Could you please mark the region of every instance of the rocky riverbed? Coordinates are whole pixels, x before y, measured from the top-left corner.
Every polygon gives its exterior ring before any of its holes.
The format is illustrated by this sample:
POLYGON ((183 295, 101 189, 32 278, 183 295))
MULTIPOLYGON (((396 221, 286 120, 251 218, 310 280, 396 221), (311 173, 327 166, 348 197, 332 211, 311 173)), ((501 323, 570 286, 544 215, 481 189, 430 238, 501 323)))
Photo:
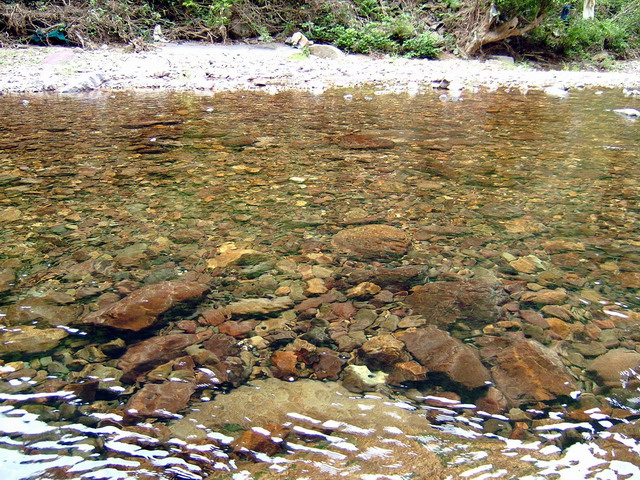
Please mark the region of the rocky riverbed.
POLYGON ((324 93, 220 93, 216 95, 101 93, 71 96, 7 95, 0 99, 4 124, 0 140, 1 191, 0 334, 0 444, 11 465, 22 465, 20 479, 42 473, 57 478, 96 476, 154 478, 326 478, 327 472, 360 478, 501 478, 536 478, 555 470, 566 478, 638 476, 640 269, 637 235, 638 178, 636 120, 612 110, 638 107, 636 97, 618 92, 572 92, 566 99, 539 93, 475 92, 453 103, 449 95, 376 95, 374 90, 354 90, 324 93))
POLYGON ((0 92, 75 92, 99 89, 114 90, 159 90, 208 92, 246 90, 273 92, 290 89, 320 93, 331 87, 375 86, 390 92, 408 91, 413 93, 450 85, 455 91, 476 88, 514 88, 524 91, 531 89, 549 89, 557 95, 560 90, 590 87, 625 88, 631 90, 640 88, 640 61, 621 62, 616 70, 610 72, 553 70, 545 71, 523 64, 514 64, 511 58, 496 58, 484 61, 452 59, 436 61, 398 58, 377 58, 360 55, 345 55, 335 51, 317 51, 318 55, 304 56, 301 51, 284 44, 220 45, 188 44, 156 44, 148 51, 133 53, 117 47, 105 47, 94 51, 77 48, 45 47, 0 48, 0 92))

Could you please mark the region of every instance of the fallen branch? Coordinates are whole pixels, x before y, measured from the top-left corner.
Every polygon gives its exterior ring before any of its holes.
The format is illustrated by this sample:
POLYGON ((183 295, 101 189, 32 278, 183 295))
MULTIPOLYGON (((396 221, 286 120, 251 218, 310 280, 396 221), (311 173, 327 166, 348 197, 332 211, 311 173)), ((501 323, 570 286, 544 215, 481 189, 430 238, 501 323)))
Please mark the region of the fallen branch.
POLYGON ((520 21, 517 16, 513 16, 510 20, 495 27, 499 14, 493 5, 483 14, 480 10, 480 2, 476 0, 473 10, 467 13, 468 16, 471 21, 470 25, 475 25, 472 32, 465 38, 469 39, 463 44, 462 51, 466 56, 474 56, 485 45, 501 41, 514 36, 521 36, 532 30, 540 25, 546 16, 546 12, 549 2, 543 1, 534 20, 522 27, 518 28, 520 21))

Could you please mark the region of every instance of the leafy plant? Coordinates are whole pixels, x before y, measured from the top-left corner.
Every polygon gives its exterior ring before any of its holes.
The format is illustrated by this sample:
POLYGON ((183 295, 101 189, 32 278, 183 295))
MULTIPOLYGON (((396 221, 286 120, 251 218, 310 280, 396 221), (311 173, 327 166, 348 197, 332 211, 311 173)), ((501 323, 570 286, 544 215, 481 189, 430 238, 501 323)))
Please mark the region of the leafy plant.
POLYGON ((403 43, 403 47, 406 51, 405 56, 409 57, 426 58, 436 58, 441 50, 441 49, 438 45, 438 39, 430 32, 425 32, 419 36, 408 39, 403 43))

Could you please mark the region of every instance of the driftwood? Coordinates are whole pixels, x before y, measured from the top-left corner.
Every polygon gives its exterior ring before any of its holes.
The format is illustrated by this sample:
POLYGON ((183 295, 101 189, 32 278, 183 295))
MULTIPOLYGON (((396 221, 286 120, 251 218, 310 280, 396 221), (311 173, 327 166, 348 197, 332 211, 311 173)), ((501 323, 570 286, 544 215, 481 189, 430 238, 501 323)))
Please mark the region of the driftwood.
POLYGON ((539 26, 546 16, 546 8, 549 2, 543 1, 539 10, 533 21, 519 27, 520 21, 518 17, 514 16, 509 20, 496 26, 498 22, 499 15, 493 3, 488 11, 484 12, 481 9, 480 1, 476 0, 473 10, 469 14, 471 23, 474 27, 467 37, 467 41, 462 46, 462 50, 465 55, 470 56, 474 55, 485 45, 501 41, 511 37, 524 35, 531 30, 539 26))

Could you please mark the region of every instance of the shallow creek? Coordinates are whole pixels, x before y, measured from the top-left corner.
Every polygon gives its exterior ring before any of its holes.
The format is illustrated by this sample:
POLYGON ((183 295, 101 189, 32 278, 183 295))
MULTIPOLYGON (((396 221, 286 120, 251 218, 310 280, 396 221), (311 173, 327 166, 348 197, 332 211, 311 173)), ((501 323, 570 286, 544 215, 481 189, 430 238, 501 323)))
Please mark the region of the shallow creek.
POLYGON ((0 96, 0 468, 5 478, 177 478, 191 479, 307 478, 418 479, 557 478, 640 479, 640 221, 640 121, 612 110, 640 107, 640 100, 615 91, 577 91, 562 99, 537 92, 466 92, 460 100, 441 92, 412 96, 351 89, 324 93, 227 93, 213 95, 100 93, 88 96, 0 96))

